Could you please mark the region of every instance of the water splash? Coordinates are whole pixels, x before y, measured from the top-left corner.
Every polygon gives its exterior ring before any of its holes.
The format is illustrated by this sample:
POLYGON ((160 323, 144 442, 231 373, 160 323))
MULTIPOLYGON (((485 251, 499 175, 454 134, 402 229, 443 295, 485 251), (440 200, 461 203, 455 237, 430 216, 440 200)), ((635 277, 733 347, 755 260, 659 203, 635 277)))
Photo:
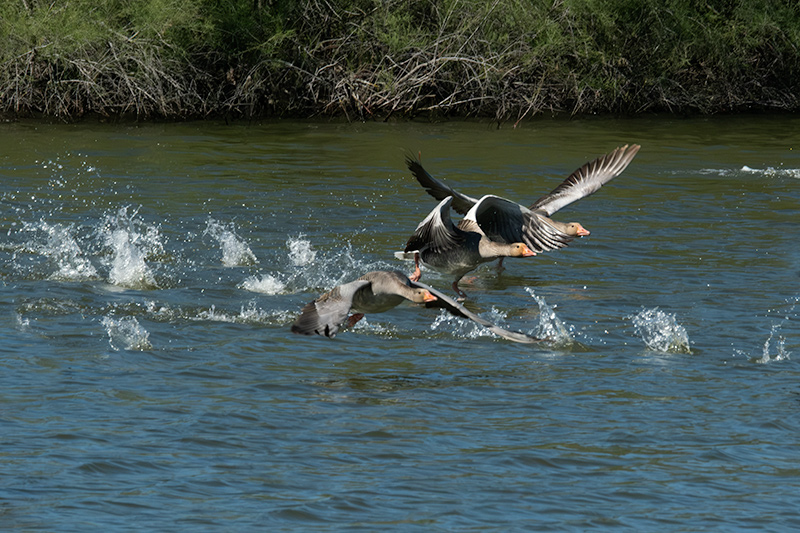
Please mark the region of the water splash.
POLYGON ((785 338, 780 334, 781 324, 773 324, 768 338, 765 340, 762 351, 762 357, 755 362, 765 364, 774 361, 781 361, 788 360, 791 353, 785 349, 785 338), (775 354, 771 355, 771 350, 774 346, 775 350, 775 354))
POLYGON ((216 306, 212 305, 209 309, 200 311, 194 317, 187 317, 193 320, 230 323, 245 324, 263 324, 268 323, 272 315, 258 308, 255 301, 251 301, 246 306, 242 306, 238 314, 230 313, 216 309, 216 306))
MULTIPOLYGON (((791 352, 787 350, 785 345, 786 339, 781 333, 782 326, 797 316, 796 309, 800 302, 800 296, 796 296, 785 301, 788 305, 788 309, 776 309, 769 312, 778 312, 783 315, 777 322, 773 321, 770 331, 762 347, 761 357, 755 360, 755 362, 764 364, 773 362, 789 360, 791 352), (770 353, 774 350, 774 354, 770 353)), ((740 351, 736 351, 740 353, 744 354, 740 351)))
POLYGON ((238 318, 239 322, 251 324, 261 324, 267 322, 270 316, 268 313, 258 308, 255 301, 250 301, 246 306, 242 306, 238 318))
POLYGON ((107 316, 102 318, 102 323, 106 330, 109 337, 110 347, 116 351, 124 350, 139 351, 151 350, 153 347, 149 340, 149 333, 141 326, 136 318, 130 316, 117 319, 107 316))
POLYGON ((30 318, 24 317, 19 313, 15 313, 16 317, 16 324, 18 329, 24 331, 30 329, 30 318))
MULTIPOLYGON (((498 337, 494 333, 473 321, 457 317, 442 309, 440 313, 431 325, 431 330, 435 330, 439 329, 459 338, 474 339, 482 337, 498 337)), ((489 321, 502 327, 505 321, 507 315, 499 311, 494 307, 487 313, 482 313, 481 316, 489 321)))
POLYGON ((302 234, 297 238, 289 239, 286 244, 289 248, 289 258, 295 266, 300 267, 307 266, 313 264, 316 257, 316 251, 313 250, 310 241, 304 240, 302 234))
POLYGON ((291 238, 286 241, 288 252, 287 256, 292 265, 290 273, 270 273, 249 277, 240 284, 239 288, 253 292, 271 295, 292 292, 292 287, 302 289, 307 287, 309 274, 316 270, 315 263, 317 253, 313 248, 310 241, 303 239, 302 235, 297 238, 291 238))
POLYGON ((57 264, 58 270, 50 276, 51 279, 65 281, 80 281, 97 277, 97 271, 90 261, 85 257, 74 236, 74 227, 59 224, 51 225, 41 222, 48 235, 47 252, 57 264))
POLYGON ((798 179, 800 178, 800 169, 792 168, 782 168, 768 167, 764 169, 755 169, 745 165, 741 168, 741 172, 763 175, 769 177, 788 177, 798 179))
POLYGON ((321 290, 328 290, 339 284, 348 281, 371 270, 386 269, 388 263, 371 263, 356 258, 349 242, 343 249, 320 252, 314 249, 311 242, 301 236, 285 241, 288 252, 285 258, 290 264, 278 272, 267 273, 249 277, 238 286, 242 289, 271 295, 321 290))
POLYGON ((115 215, 107 215, 105 220, 100 229, 100 233, 106 247, 110 248, 112 256, 110 260, 109 282, 120 287, 139 289, 151 289, 158 288, 155 278, 145 259, 164 255, 164 248, 161 236, 157 227, 145 224, 138 216, 138 209, 129 214, 127 206, 119 209, 115 215))
POLYGON ((50 224, 42 220, 35 224, 23 223, 23 231, 37 234, 44 233, 44 242, 35 242, 39 238, 34 236, 34 240, 22 248, 31 252, 45 256, 55 265, 55 272, 51 273, 47 278, 58 281, 82 281, 98 277, 97 271, 90 260, 86 258, 78 242, 74 225, 50 224))
POLYGON ((659 352, 692 354, 690 346, 688 335, 684 327, 677 323, 675 315, 661 311, 657 308, 644 309, 636 315, 631 315, 625 318, 632 320, 636 333, 640 335, 648 349, 659 352))
POLYGON ((287 283, 281 280, 277 277, 271 274, 265 274, 260 276, 252 276, 243 281, 239 286, 239 288, 252 292, 262 293, 268 295, 275 295, 283 293, 285 291, 287 283))
POLYGON ((555 306, 552 307, 548 305, 543 297, 537 296, 532 288, 526 286, 526 290, 536 302, 539 308, 539 321, 537 331, 534 336, 545 339, 547 339, 556 344, 569 344, 573 342, 572 332, 572 328, 565 325, 561 319, 555 314, 555 306))
POLYGON ((754 168, 745 165, 740 169, 701 169, 698 173, 705 174, 710 174, 722 176, 734 176, 744 174, 755 174, 768 177, 786 177, 796 179, 800 179, 800 169, 796 168, 783 168, 767 167, 762 169, 754 168))
POLYGON ((296 311, 283 309, 264 310, 257 305, 256 301, 252 300, 241 306, 238 312, 221 309, 214 305, 205 308, 172 306, 154 301, 147 301, 141 306, 115 306, 115 312, 126 312, 131 313, 144 311, 145 316, 150 320, 156 322, 165 322, 174 323, 183 321, 194 322, 211 322, 252 325, 285 324, 293 319, 296 311))
POLYGON ((390 322, 385 323, 375 322, 370 322, 368 317, 364 317, 353 326, 352 330, 361 333, 367 333, 389 338, 392 337, 397 336, 399 330, 395 325, 390 322))
POLYGON ((258 263, 256 256, 249 247, 235 232, 235 227, 232 223, 225 225, 211 218, 207 222, 207 226, 204 233, 218 241, 222 251, 222 264, 227 267, 246 266, 254 265, 258 263))

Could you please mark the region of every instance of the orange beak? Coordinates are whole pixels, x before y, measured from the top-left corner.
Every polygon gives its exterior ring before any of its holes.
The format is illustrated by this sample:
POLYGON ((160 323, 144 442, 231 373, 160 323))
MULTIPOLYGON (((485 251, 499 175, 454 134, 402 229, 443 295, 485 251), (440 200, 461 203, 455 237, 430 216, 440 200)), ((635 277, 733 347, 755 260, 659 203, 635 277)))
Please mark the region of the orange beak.
POLYGON ((438 298, 426 290, 423 295, 423 301, 425 302, 429 302, 436 301, 438 298))
POLYGON ((523 245, 522 257, 529 257, 534 256, 537 254, 528 248, 528 247, 523 245))
POLYGON ((590 231, 587 230, 583 227, 579 225, 577 232, 577 236, 586 236, 590 235, 590 231))

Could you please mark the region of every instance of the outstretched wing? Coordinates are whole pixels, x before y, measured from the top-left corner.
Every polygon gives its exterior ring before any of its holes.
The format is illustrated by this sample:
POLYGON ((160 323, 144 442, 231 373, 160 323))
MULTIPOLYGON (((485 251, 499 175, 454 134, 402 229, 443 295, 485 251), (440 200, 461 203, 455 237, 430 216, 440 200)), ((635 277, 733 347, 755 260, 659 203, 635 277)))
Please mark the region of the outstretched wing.
POLYGON ((475 322, 488 329, 497 335, 508 340, 520 343, 537 343, 543 341, 541 339, 524 334, 520 332, 516 332, 503 329, 473 313, 464 306, 445 294, 421 282, 410 282, 411 286, 422 288, 427 290, 437 297, 436 301, 426 303, 426 307, 437 307, 444 308, 452 314, 462 318, 466 318, 475 322))
POLYGON ((441 181, 434 178, 423 168, 420 161, 409 156, 406 156, 406 163, 410 171, 421 185, 425 188, 428 193, 436 199, 441 201, 448 197, 453 197, 453 201, 452 208, 458 213, 464 215, 477 201, 476 199, 463 194, 456 191, 441 181))
POLYGON ((532 204, 531 211, 539 211, 550 216, 562 208, 595 192, 612 179, 624 171, 640 149, 640 145, 635 144, 630 146, 624 145, 607 154, 585 164, 575 171, 550 193, 542 197, 532 204))
POLYGON ((300 315, 291 327, 291 331, 298 334, 311 335, 316 334, 332 338, 336 335, 341 325, 348 317, 355 293, 360 289, 371 284, 368 280, 361 279, 338 286, 306 305, 302 310, 300 315))
POLYGON ((445 253, 450 250, 460 248, 466 239, 464 233, 456 228, 450 217, 450 209, 453 198, 448 196, 437 205, 431 212, 418 226, 406 244, 405 252, 429 250, 435 253, 445 253))
POLYGON ((482 197, 468 213, 465 219, 475 221, 490 239, 508 243, 523 242, 533 251, 539 253, 565 247, 574 237, 564 233, 548 222, 546 218, 542 217, 523 206, 509 200, 491 195, 482 197))

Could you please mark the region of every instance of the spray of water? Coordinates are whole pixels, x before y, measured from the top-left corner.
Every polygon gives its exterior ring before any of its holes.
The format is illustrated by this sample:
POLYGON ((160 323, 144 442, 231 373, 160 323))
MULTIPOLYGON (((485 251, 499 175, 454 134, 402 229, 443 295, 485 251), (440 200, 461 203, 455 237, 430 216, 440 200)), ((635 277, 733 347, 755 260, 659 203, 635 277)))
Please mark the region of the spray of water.
POLYGON ((242 289, 270 295, 301 292, 308 290, 328 290, 341 283, 352 280, 368 271, 387 268, 386 264, 366 262, 355 257, 349 243, 342 249, 322 253, 314 249, 311 242, 301 236, 295 238, 291 238, 286 241, 288 265, 280 272, 267 273, 249 277, 238 286, 242 289))
POLYGON ((750 175, 748 174, 770 177, 786 177, 796 179, 800 179, 800 169, 796 168, 777 168, 773 167, 759 168, 755 168, 745 165, 739 169, 730 168, 718 169, 707 168, 699 170, 699 173, 706 174, 725 176, 750 175))
POLYGON ((539 308, 539 321, 537 331, 534 335, 540 338, 547 339, 553 343, 559 345, 568 345, 574 341, 571 331, 572 328, 565 325, 561 319, 555 314, 555 308, 548 305, 543 297, 536 295, 532 288, 527 287, 526 290, 536 302, 539 308))
POLYGON ((22 248, 47 257, 55 269, 48 277, 53 280, 60 281, 80 281, 97 278, 98 274, 90 260, 86 258, 78 242, 74 225, 50 224, 42 220, 35 224, 23 223, 23 231, 34 234, 34 239, 22 248), (40 235, 44 235, 43 240, 40 235))
POLYGON ((48 235, 47 251, 57 265, 57 271, 50 275, 51 279, 67 281, 78 281, 96 278, 97 272, 94 266, 84 255, 74 236, 74 227, 57 224, 51 225, 41 222, 48 235))
POLYGON ((117 319, 107 316, 102 318, 102 323, 106 330, 109 337, 110 347, 116 351, 124 350, 139 351, 151 350, 153 347, 149 340, 149 333, 139 323, 135 317, 128 316, 117 319))
MULTIPOLYGON (((431 330, 435 331, 438 330, 445 331, 452 336, 460 338, 473 339, 481 337, 497 337, 494 333, 475 322, 457 317, 444 310, 442 310, 431 325, 431 330)), ((489 312, 480 314, 489 321, 502 327, 505 323, 506 315, 493 307, 489 312)))
POLYGON ((24 317, 20 314, 16 312, 16 324, 18 329, 22 330, 26 330, 30 328, 30 318, 24 317))
POLYGON ((210 218, 207 222, 207 226, 204 233, 218 241, 222 251, 222 264, 227 267, 248 266, 253 265, 258 263, 256 256, 249 247, 235 232, 235 226, 231 223, 226 225, 210 218))
POLYGON ((252 292, 262 293, 268 295, 274 295, 283 293, 286 287, 286 282, 271 274, 265 274, 260 276, 252 276, 243 281, 239 286, 239 288, 252 292))
POLYGON ((643 309, 638 314, 625 317, 632 321, 637 334, 641 337, 648 349, 659 352, 668 353, 678 353, 691 354, 690 344, 687 332, 684 327, 677 323, 675 315, 662 311, 656 307, 651 309, 643 309))
POLYGON ((128 214, 128 207, 122 207, 115 214, 107 216, 100 229, 100 233, 105 246, 112 253, 109 262, 109 282, 120 287, 139 289, 152 289, 159 288, 151 269, 145 261, 149 258, 164 254, 164 248, 161 236, 158 228, 144 223, 139 217, 136 210, 132 213, 128 214))
POLYGON ((230 313, 223 310, 218 310, 213 304, 209 309, 200 311, 188 318, 194 320, 229 323, 250 324, 262 324, 269 323, 272 315, 258 308, 255 301, 251 301, 246 306, 242 306, 238 314, 230 313))
POLYGON ((792 320, 796 315, 796 309, 800 301, 800 295, 792 298, 787 299, 788 309, 782 309, 780 308, 773 310, 782 314, 783 316, 772 323, 770 331, 762 347, 761 357, 755 361, 764 364, 773 362, 789 360, 791 352, 786 349, 786 340, 781 331, 784 324, 792 320))
POLYGON ((762 357, 756 361, 762 363, 768 363, 772 361, 779 361, 788 360, 791 353, 785 349, 785 338, 780 334, 781 328, 781 324, 773 324, 768 338, 765 340, 762 351, 762 357), (773 356, 771 353, 774 347, 775 352, 773 356))
POLYGON ((317 253, 312 247, 310 241, 304 240, 302 235, 295 239, 289 239, 286 244, 289 249, 289 258, 295 267, 305 267, 313 264, 316 258, 317 253))

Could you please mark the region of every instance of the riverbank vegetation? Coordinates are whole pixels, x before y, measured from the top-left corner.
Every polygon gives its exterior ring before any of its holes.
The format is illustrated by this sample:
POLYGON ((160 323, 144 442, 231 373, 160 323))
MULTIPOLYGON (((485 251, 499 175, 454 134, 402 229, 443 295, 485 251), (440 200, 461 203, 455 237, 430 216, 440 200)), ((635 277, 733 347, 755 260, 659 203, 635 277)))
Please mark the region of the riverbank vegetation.
POLYGON ((635 114, 645 112, 710 113, 761 110, 798 110, 800 106, 800 9, 795 1, 743 2, 668 0, 105 0, 7 0, 0 5, 0 112, 8 116, 44 115, 71 118, 91 114, 170 118, 216 116, 249 117, 339 115, 354 119, 425 116, 485 116, 514 121, 544 112, 635 114))

